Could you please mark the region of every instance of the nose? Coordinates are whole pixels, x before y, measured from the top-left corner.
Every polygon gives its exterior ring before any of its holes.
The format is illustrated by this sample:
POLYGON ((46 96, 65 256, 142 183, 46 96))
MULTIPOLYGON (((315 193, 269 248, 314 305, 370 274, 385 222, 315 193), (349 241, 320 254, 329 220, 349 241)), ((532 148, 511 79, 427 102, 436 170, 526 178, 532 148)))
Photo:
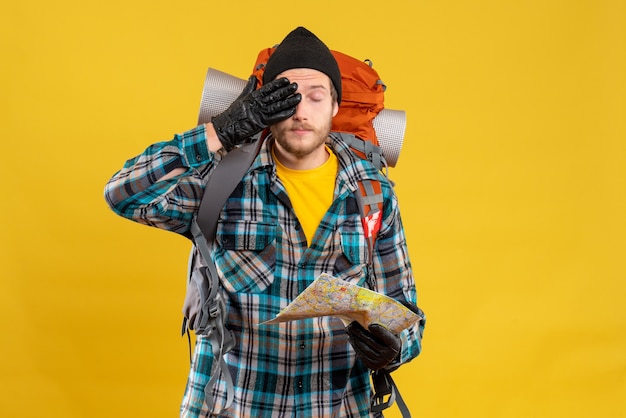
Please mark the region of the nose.
POLYGON ((303 104, 304 100, 303 98, 296 106, 295 112, 292 117, 295 121, 296 120, 300 121, 308 119, 307 118, 306 106, 303 104))

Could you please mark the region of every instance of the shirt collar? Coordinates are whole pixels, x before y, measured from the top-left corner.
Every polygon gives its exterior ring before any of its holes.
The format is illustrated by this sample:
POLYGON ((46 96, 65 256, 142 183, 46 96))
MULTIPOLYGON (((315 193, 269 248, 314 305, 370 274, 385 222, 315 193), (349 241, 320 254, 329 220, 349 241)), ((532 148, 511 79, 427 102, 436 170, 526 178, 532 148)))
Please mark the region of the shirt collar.
MULTIPOLYGON (((358 188, 358 182, 367 179, 378 179, 380 174, 376 168, 370 162, 359 157, 352 152, 347 144, 338 135, 331 133, 328 138, 327 143, 332 151, 337 155, 339 166, 337 181, 340 186, 344 183, 352 192, 358 188)), ((258 156, 254 161, 250 170, 267 170, 275 180, 276 173, 275 164, 271 154, 271 149, 274 139, 270 133, 265 139, 262 145, 258 156)))

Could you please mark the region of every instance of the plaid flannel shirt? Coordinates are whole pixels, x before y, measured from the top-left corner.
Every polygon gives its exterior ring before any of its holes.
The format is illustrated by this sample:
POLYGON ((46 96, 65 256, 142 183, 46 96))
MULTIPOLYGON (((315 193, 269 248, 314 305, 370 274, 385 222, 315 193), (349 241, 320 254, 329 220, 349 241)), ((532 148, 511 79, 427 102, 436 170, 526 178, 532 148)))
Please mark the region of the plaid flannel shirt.
MULTIPOLYGON (((320 224, 311 243, 307 242, 284 188, 277 177, 269 148, 272 140, 268 139, 250 168, 223 208, 218 224, 213 255, 227 303, 227 327, 236 334, 236 345, 225 357, 235 385, 234 401, 230 408, 223 410, 226 398, 224 381, 220 378, 213 389, 214 405, 206 405, 204 391, 212 372, 213 356, 208 338, 198 336, 188 381, 181 408, 181 416, 268 417, 368 417, 379 416, 370 411, 371 390, 369 372, 353 351, 341 320, 333 317, 323 317, 270 325, 259 325, 275 316, 320 274, 326 272, 359 285, 365 285, 368 249, 354 193, 361 178, 375 178, 381 181, 384 198, 383 218, 373 257, 373 271, 376 281, 375 290, 396 299, 416 303, 416 292, 397 200, 389 181, 369 163, 355 156, 343 142, 331 135, 328 144, 338 157, 339 165, 333 202, 320 224)), ((106 185, 105 196, 111 208, 120 215, 141 223, 185 234, 200 202, 204 185, 221 156, 207 150, 204 126, 199 126, 168 141, 152 145, 142 154, 128 161, 106 185), (160 177, 177 167, 186 167, 186 173, 171 179, 157 182, 160 177)), ((396 366, 415 358, 421 350, 422 322, 401 333, 402 351, 396 366)))

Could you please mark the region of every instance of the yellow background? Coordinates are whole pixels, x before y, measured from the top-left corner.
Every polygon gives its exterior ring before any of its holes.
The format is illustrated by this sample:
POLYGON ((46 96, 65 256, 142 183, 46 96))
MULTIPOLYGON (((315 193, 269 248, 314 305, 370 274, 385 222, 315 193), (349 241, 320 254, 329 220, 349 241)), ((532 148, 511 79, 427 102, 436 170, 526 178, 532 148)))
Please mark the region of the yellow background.
POLYGON ((188 369, 186 340, 178 336, 188 247, 184 238, 125 221, 108 210, 101 194, 105 181, 128 159, 156 140, 165 140, 195 124, 205 72, 209 66, 246 78, 259 49, 276 44, 294 27, 304 24, 333 48, 372 61, 388 86, 386 101, 389 108, 407 110, 409 121, 404 149, 391 177, 396 180, 422 305, 428 315, 423 356, 394 375, 415 417, 626 417, 626 123, 626 5, 624 1, 580 0, 318 1, 314 2, 188 1, 23 1, 3 2, 0 23, 2 58, 0 93, 2 158, 0 333, 0 414, 4 417, 176 417, 188 369))

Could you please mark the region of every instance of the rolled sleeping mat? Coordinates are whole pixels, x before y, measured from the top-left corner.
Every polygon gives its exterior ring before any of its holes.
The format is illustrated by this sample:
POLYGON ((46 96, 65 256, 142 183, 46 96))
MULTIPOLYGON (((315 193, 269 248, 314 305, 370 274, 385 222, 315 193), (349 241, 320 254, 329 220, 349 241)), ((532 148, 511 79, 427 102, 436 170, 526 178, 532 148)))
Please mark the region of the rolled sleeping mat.
MULTIPOLYGON (((209 67, 206 77, 201 99, 198 124, 210 122, 211 118, 226 110, 231 103, 239 96, 245 87, 247 81, 209 67)), ((379 144, 388 166, 395 167, 402 147, 406 126, 406 111, 383 108, 373 120, 373 124, 379 144)))

